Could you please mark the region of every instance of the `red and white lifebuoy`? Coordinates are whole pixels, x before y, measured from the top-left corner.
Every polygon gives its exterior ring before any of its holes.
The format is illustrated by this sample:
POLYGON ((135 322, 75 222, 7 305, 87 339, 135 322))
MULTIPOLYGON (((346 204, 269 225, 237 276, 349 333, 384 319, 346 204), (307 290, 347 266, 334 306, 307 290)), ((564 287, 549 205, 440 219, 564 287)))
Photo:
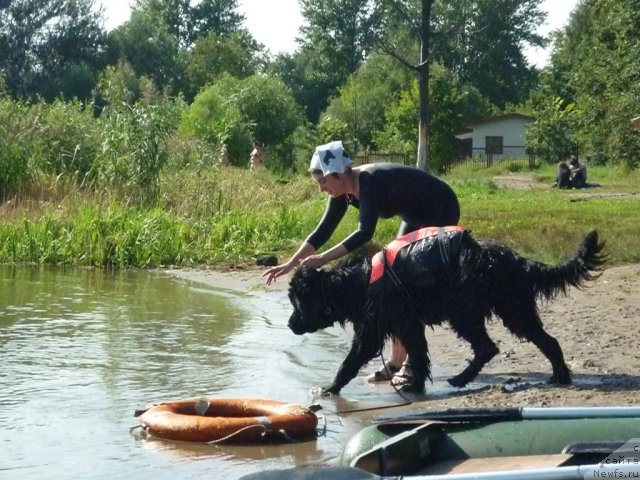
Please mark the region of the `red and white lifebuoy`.
POLYGON ((195 442, 206 442, 227 441, 235 443, 245 443, 262 441, 271 436, 264 434, 271 432, 281 432, 283 437, 296 440, 305 439, 315 436, 318 419, 313 412, 298 405, 278 401, 250 398, 228 398, 224 399, 207 398, 185 400, 163 403, 148 409, 139 418, 142 428, 150 435, 165 439, 195 442))

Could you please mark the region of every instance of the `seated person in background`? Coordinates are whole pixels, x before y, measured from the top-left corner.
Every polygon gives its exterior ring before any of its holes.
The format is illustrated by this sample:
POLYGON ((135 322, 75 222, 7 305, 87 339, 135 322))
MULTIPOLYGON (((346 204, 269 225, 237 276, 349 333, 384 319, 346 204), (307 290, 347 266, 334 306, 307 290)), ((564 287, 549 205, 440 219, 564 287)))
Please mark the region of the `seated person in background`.
POLYGON ((570 169, 566 162, 558 162, 557 175, 554 186, 558 188, 571 188, 570 173, 570 169))
POLYGON ((578 161, 578 158, 573 155, 570 158, 569 166, 571 187, 576 188, 584 188, 587 186, 586 182, 587 178, 586 166, 578 161))

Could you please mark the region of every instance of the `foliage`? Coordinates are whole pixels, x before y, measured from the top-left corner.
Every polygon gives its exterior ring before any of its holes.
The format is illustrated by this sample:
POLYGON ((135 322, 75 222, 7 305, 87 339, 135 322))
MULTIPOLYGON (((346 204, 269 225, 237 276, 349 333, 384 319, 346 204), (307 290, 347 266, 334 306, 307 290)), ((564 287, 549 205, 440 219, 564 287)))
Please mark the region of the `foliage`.
POLYGON ((280 78, 283 82, 292 92, 295 100, 304 110, 306 118, 310 123, 317 123, 328 104, 330 97, 334 95, 336 86, 328 64, 324 63, 324 59, 316 55, 314 51, 302 48, 291 54, 279 54, 268 67, 267 71, 280 78))
POLYGON ((74 97, 85 99, 89 96, 86 81, 95 78, 94 72, 104 66, 105 37, 102 28, 103 19, 101 10, 95 7, 93 0, 15 0, 0 9, 0 70, 4 71, 6 85, 13 98, 34 98, 39 94, 50 100, 62 92, 68 100, 74 97), (69 74, 69 70, 73 70, 78 84, 72 85, 64 83, 69 74), (84 81, 79 81, 79 73, 84 71, 84 81))
MULTIPOLYGON (((339 119, 348 126, 349 137, 355 139, 355 145, 361 148, 376 148, 373 138, 375 132, 383 129, 385 120, 384 115, 385 109, 392 103, 397 101, 399 93, 410 84, 413 75, 407 69, 399 69, 392 58, 386 55, 378 54, 372 54, 356 73, 350 76, 345 85, 339 88, 338 95, 332 99, 323 117, 327 116, 335 119, 339 119)), ((354 151, 360 149, 356 147, 354 151)))
POLYGON ((211 33, 197 39, 193 48, 182 54, 186 57, 184 62, 185 68, 185 84, 182 90, 188 99, 193 99, 200 89, 207 84, 212 83, 224 72, 238 78, 244 78, 256 74, 260 66, 258 55, 260 51, 259 44, 244 30, 224 36, 215 33, 211 33))
MULTIPOLYGON (((467 120, 486 117, 490 110, 490 104, 472 87, 462 84, 455 74, 436 64, 431 70, 430 95, 431 110, 429 151, 433 169, 438 172, 446 162, 457 154, 454 135, 465 129, 467 120)), ((397 103, 389 107, 385 113, 386 122, 383 130, 376 133, 375 140, 382 149, 388 151, 411 152, 416 151, 417 147, 416 123, 418 104, 418 93, 417 82, 414 81, 410 88, 402 91, 401 97, 397 103)))
POLYGON ((128 100, 129 93, 125 80, 114 70, 108 70, 101 82, 102 93, 108 105, 99 118, 101 129, 101 144, 91 171, 91 181, 94 188, 105 188, 120 195, 134 205, 155 200, 159 175, 168 160, 168 139, 175 130, 184 107, 180 101, 173 101, 166 96, 158 93, 153 83, 147 80, 141 82, 141 98, 135 103, 128 100))
MULTIPOLYGON (((582 0, 572 15, 569 24, 556 37, 550 67, 541 78, 544 92, 554 98, 561 98, 564 105, 575 105, 571 115, 573 120, 572 139, 579 148, 581 155, 592 163, 612 163, 621 162, 630 167, 638 164, 638 152, 640 148, 640 135, 632 129, 629 120, 640 113, 640 57, 637 53, 640 48, 640 1, 619 2, 608 0, 582 0)), ((545 122, 555 111, 545 108, 545 102, 537 113, 545 122)))
POLYGON ((546 94, 539 94, 534 97, 534 104, 537 111, 536 119, 527 129, 524 134, 527 146, 548 162, 557 162, 566 160, 572 154, 577 153, 578 147, 573 139, 576 125, 575 104, 571 103, 566 105, 561 98, 554 98, 546 94))
POLYGON ((544 39, 536 32, 547 16, 540 8, 541 0, 455 0, 435 2, 433 15, 434 31, 434 43, 433 54, 435 59, 458 75, 462 82, 472 85, 495 105, 502 108, 509 103, 517 104, 524 101, 535 84, 536 72, 527 62, 524 53, 524 46, 544 47, 544 39))
POLYGON ((200 92, 185 114, 180 126, 181 132, 205 139, 213 145, 224 148, 231 163, 235 165, 245 164, 254 141, 265 147, 271 147, 283 142, 302 123, 302 116, 288 88, 278 78, 262 75, 257 75, 242 79, 237 79, 225 74, 215 83, 200 92))
POLYGON ((0 201, 4 202, 7 197, 20 191, 27 183, 30 171, 29 164, 30 158, 37 153, 38 146, 28 141, 33 130, 31 124, 33 119, 28 116, 28 107, 21 103, 11 101, 8 97, 0 94, 0 201))
MULTIPOLYGON (((217 155, 224 163, 229 162, 234 165, 240 165, 247 162, 251 145, 251 126, 245 119, 230 92, 224 88, 223 82, 217 82, 201 91, 185 112, 180 122, 179 129, 182 134, 201 139, 207 142, 218 151, 217 155)), ((233 79, 227 79, 225 83, 231 83, 233 79)))
POLYGON ((133 11, 129 20, 114 30, 109 35, 109 39, 112 61, 125 62, 130 65, 137 76, 145 76, 152 79, 159 88, 168 88, 177 89, 176 80, 181 77, 183 69, 179 56, 179 47, 178 40, 165 25, 157 23, 151 15, 141 11, 133 11))
POLYGON ((133 12, 143 13, 150 18, 153 24, 158 27, 163 27, 172 37, 176 39, 182 50, 191 47, 200 38, 213 33, 222 36, 227 36, 240 29, 244 17, 237 12, 237 0, 202 0, 196 3, 188 0, 136 0, 133 6, 133 12))
POLYGON ((38 125, 37 141, 41 144, 41 155, 32 159, 32 167, 41 172, 58 176, 63 176, 79 185, 84 181, 91 168, 99 148, 99 129, 90 109, 85 109, 85 104, 78 102, 69 103, 59 100, 50 104, 33 106, 32 113, 37 113, 38 125))
POLYGON ((244 76, 254 73, 260 47, 246 30, 241 25, 245 17, 237 13, 237 0, 205 0, 195 3, 188 0, 137 0, 133 7, 130 19, 110 34, 110 55, 112 64, 121 58, 131 64, 137 74, 152 78, 159 88, 170 87, 173 92, 182 92, 189 100, 193 98, 200 88, 225 70, 234 75, 244 72, 244 76), (207 64, 212 58, 217 60, 212 64, 207 64))
POLYGON ((293 91, 298 102, 305 107, 308 120, 315 123, 339 87, 344 84, 349 75, 356 71, 374 47, 376 33, 379 29, 381 22, 379 3, 369 0, 300 0, 301 11, 305 21, 300 30, 300 49, 292 56, 280 56, 275 70, 283 74, 283 80, 293 91))

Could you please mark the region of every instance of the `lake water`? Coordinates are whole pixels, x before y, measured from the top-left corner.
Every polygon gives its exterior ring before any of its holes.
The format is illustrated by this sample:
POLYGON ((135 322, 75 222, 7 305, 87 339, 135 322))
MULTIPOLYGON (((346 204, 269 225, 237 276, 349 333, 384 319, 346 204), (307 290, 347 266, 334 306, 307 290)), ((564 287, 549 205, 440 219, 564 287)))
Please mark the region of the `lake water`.
MULTIPOLYGON (((112 274, 97 270, 32 269, 1 267, 0 278, 0 479, 233 479, 261 470, 299 466, 334 465, 348 439, 373 417, 386 411, 348 412, 356 409, 388 406, 404 402, 388 385, 372 386, 358 378, 345 388, 341 397, 314 399, 311 386, 329 383, 349 348, 350 333, 335 328, 304 336, 294 336, 285 325, 291 311, 285 292, 242 292, 208 287, 159 272, 133 271, 112 274), (128 430, 137 424, 133 411, 151 404, 194 397, 256 397, 307 405, 320 402, 327 434, 303 443, 256 446, 201 445, 142 438, 128 430)), ((377 360, 368 367, 369 372, 379 365, 377 360)))

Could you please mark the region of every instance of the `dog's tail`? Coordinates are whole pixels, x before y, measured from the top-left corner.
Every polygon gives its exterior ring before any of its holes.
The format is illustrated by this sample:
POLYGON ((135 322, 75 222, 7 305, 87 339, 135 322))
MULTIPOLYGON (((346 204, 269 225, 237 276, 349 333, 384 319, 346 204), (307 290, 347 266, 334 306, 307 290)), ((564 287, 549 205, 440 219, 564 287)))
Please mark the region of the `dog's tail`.
POLYGON ((565 293, 569 287, 583 287, 585 283, 598 277, 599 273, 607 259, 604 252, 605 242, 599 242, 598 232, 593 230, 584 237, 578 250, 572 258, 555 266, 550 266, 535 262, 528 262, 528 270, 534 282, 534 290, 539 298, 549 299, 560 293, 565 293))

